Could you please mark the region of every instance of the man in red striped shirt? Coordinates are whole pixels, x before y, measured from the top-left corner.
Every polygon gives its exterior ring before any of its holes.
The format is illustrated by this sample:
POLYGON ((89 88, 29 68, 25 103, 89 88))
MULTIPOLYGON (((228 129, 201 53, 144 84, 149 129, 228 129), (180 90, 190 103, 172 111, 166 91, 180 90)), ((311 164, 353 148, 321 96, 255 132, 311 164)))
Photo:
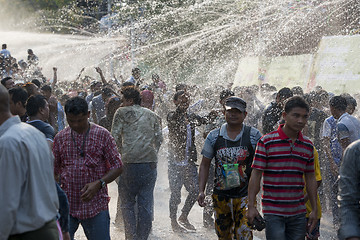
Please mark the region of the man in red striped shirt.
POLYGON ((278 129, 262 137, 257 145, 252 167, 253 169, 249 184, 248 193, 249 202, 247 215, 250 223, 260 215, 256 207, 256 196, 260 189, 260 182, 263 175, 263 183, 262 207, 266 223, 266 238, 279 240, 294 239, 304 239, 307 230, 310 233, 315 226, 317 221, 316 193, 317 185, 314 172, 313 145, 309 139, 303 136, 301 132, 307 122, 309 114, 309 106, 303 98, 296 96, 291 98, 286 102, 282 116, 285 121, 285 124, 280 125, 278 129), (307 227, 305 215, 306 213, 303 191, 305 183, 308 191, 309 198, 313 211, 309 216, 309 222, 307 227), (304 184, 303 176, 305 176, 305 182, 304 184))

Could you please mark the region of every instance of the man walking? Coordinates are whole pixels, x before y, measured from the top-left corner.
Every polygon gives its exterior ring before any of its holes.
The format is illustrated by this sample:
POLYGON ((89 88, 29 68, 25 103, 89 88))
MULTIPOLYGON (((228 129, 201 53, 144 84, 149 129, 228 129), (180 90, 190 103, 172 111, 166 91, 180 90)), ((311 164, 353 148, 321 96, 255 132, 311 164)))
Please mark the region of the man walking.
POLYGON ((215 228, 219 239, 252 239, 252 233, 247 223, 246 215, 247 201, 247 192, 248 182, 250 177, 252 160, 255 152, 255 148, 257 143, 261 137, 261 133, 256 129, 252 127, 244 125, 243 122, 247 114, 246 109, 246 103, 243 99, 236 97, 228 97, 225 103, 225 117, 226 123, 220 127, 210 132, 206 139, 202 152, 203 156, 199 172, 199 192, 198 201, 200 206, 205 207, 205 196, 204 192, 206 183, 208 179, 209 171, 212 158, 215 157, 215 185, 213 195, 213 199, 215 215, 215 228))
POLYGON ((317 215, 316 196, 317 185, 314 172, 314 152, 312 142, 301 134, 301 130, 305 127, 309 114, 309 107, 305 100, 298 96, 290 98, 286 103, 282 114, 285 124, 281 124, 278 129, 262 137, 258 142, 252 167, 253 169, 249 184, 248 193, 249 200, 247 217, 251 224, 259 214, 255 203, 256 196, 260 189, 260 183, 262 176, 264 176, 262 201, 263 211, 266 222, 266 238, 275 240, 298 239, 305 239, 306 230, 311 233, 317 223, 317 215), (304 203, 304 193, 303 195, 304 181, 303 176, 305 176, 306 187, 312 210, 309 216, 309 224, 307 229, 305 216, 306 210, 304 203))
POLYGON ((89 115, 88 106, 86 101, 79 97, 73 97, 66 102, 65 107, 66 118, 69 126, 57 134, 54 140, 53 152, 55 157, 55 173, 57 178, 60 182, 63 189, 68 196, 70 208, 70 235, 72 239, 80 223, 81 224, 88 239, 93 239, 106 240, 110 239, 110 220, 108 206, 109 198, 106 184, 110 183, 118 177, 122 170, 122 163, 116 145, 115 141, 111 135, 106 129, 99 126, 88 121, 89 115))
POLYGON ((52 163, 53 157, 43 134, 32 126, 21 122, 19 116, 12 116, 9 105, 9 95, 5 87, 0 86, 0 193, 0 201, 2 206, 0 212, 0 239, 44 239, 55 240, 59 239, 57 226, 55 221, 59 204, 56 189, 54 182, 53 167, 52 163))
POLYGON ((116 140, 117 145, 121 152, 124 165, 124 171, 119 180, 119 196, 121 200, 121 210, 123 215, 125 231, 125 236, 127 240, 147 240, 152 227, 154 198, 153 195, 157 174, 157 154, 161 145, 162 137, 160 118, 152 111, 146 108, 140 106, 141 101, 140 92, 133 87, 128 87, 122 90, 123 99, 122 100, 123 106, 118 109, 114 117, 112 128, 112 134, 116 140), (134 209, 137 205, 137 210, 134 209))

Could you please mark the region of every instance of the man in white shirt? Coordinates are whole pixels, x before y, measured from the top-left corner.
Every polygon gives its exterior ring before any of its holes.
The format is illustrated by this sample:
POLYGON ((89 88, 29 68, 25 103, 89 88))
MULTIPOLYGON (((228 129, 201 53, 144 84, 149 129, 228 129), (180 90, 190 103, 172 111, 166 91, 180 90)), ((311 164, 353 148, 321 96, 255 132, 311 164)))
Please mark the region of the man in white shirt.
POLYGON ((5 87, 0 85, 0 193, 0 201, 2 205, 0 212, 0 239, 44 239, 55 240, 59 239, 57 226, 55 221, 59 204, 54 180, 53 169, 53 157, 43 134, 35 128, 27 124, 21 122, 19 116, 12 116, 9 104, 10 101, 8 92, 5 87))

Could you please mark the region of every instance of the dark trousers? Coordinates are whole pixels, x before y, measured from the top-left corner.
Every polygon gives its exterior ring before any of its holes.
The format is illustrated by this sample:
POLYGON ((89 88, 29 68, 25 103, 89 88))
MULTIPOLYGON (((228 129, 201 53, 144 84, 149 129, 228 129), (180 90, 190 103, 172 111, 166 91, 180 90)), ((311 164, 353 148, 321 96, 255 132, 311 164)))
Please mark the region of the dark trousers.
POLYGON ((10 236, 8 240, 58 240, 59 238, 59 233, 56 222, 57 221, 53 220, 44 225, 44 226, 36 230, 20 234, 18 234, 10 236))
POLYGON ((188 194, 185 203, 182 209, 182 213, 187 217, 191 209, 195 203, 197 199, 199 187, 198 184, 198 176, 197 167, 194 162, 190 161, 187 165, 183 166, 177 165, 173 162, 169 162, 168 168, 168 172, 169 184, 171 192, 169 203, 170 213, 170 219, 176 220, 178 206, 181 201, 181 191, 183 184, 188 192, 188 194))

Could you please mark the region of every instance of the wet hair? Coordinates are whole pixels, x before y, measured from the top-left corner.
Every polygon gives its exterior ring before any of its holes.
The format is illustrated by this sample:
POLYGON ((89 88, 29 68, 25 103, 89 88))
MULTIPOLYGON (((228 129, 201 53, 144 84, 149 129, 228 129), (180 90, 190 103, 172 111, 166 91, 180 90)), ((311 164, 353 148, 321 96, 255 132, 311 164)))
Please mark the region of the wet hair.
POLYGON ((128 87, 135 86, 135 84, 129 81, 127 81, 123 83, 122 86, 123 87, 128 87))
POLYGON ((179 96, 183 95, 185 92, 184 90, 179 90, 181 91, 177 91, 174 95, 173 100, 176 101, 178 100, 179 96))
POLYGON ((141 73, 141 70, 140 69, 136 67, 137 68, 133 68, 132 70, 132 74, 139 73, 141 73))
POLYGON ((2 79, 1 82, 2 85, 5 86, 7 81, 13 78, 11 77, 6 77, 2 79))
POLYGON ((297 95, 302 96, 304 95, 303 89, 299 86, 296 86, 291 89, 291 90, 293 94, 293 95, 297 95))
POLYGON ((285 87, 281 89, 280 89, 277 94, 277 98, 278 97, 281 99, 286 99, 292 97, 293 97, 293 93, 290 88, 285 87))
POLYGON ((220 100, 222 100, 226 98, 231 96, 235 96, 234 92, 228 89, 225 89, 221 91, 220 96, 220 100))
POLYGON ((52 89, 50 85, 45 85, 42 87, 41 88, 42 91, 50 92, 51 94, 52 90, 52 89))
POLYGON ((71 113, 69 114, 77 115, 81 114, 83 115, 88 114, 88 105, 85 99, 84 99, 80 97, 73 97, 69 99, 68 99, 65 104, 65 112, 66 114, 71 113))
POLYGON ((331 98, 329 102, 330 107, 333 107, 338 110, 345 111, 346 111, 347 106, 347 102, 345 98, 341 96, 335 96, 331 98))
POLYGON ((26 109, 27 115, 31 117, 31 116, 35 116, 38 112, 40 108, 44 108, 46 105, 46 98, 42 95, 34 95, 29 97, 26 103, 26 109))
POLYGON ((108 86, 103 88, 102 87, 102 92, 105 96, 109 97, 112 96, 112 89, 108 86))
POLYGON ((31 82, 36 85, 36 86, 40 88, 41 84, 41 82, 37 79, 33 79, 31 82))
POLYGON ((26 90, 20 87, 16 87, 9 89, 9 94, 11 98, 12 101, 16 104, 17 102, 21 102, 24 107, 25 107, 28 96, 28 94, 26 90))
POLYGON ((184 84, 180 83, 182 84, 177 84, 175 88, 175 90, 176 92, 182 90, 186 90, 187 86, 188 85, 184 84))
POLYGON ((298 96, 295 96, 288 98, 286 102, 284 107, 284 111, 287 113, 291 112, 293 109, 298 107, 301 108, 306 109, 307 112, 311 111, 310 110, 309 105, 305 100, 303 97, 298 96))
POLYGON ((128 100, 131 99, 133 100, 134 104, 139 105, 141 104, 141 100, 140 91, 134 87, 129 86, 131 87, 127 87, 123 89, 122 89, 121 93, 122 93, 124 98, 128 100))
POLYGON ((356 99, 349 94, 348 93, 344 93, 339 96, 341 96, 345 98, 348 106, 349 105, 350 105, 354 107, 357 107, 357 103, 356 99))

